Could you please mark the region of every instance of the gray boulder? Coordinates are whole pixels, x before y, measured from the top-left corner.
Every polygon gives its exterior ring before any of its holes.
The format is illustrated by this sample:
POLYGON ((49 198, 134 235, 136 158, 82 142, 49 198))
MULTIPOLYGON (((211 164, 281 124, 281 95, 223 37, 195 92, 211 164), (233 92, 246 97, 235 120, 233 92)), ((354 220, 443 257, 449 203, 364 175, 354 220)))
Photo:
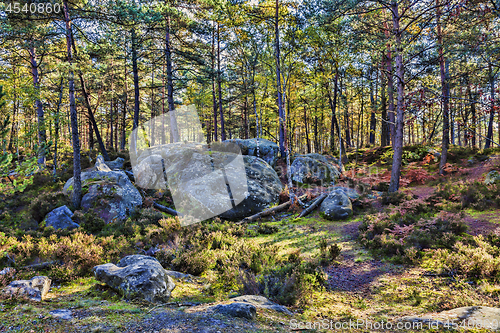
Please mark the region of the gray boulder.
POLYGON ((111 171, 111 169, 106 163, 102 155, 98 155, 96 159, 96 163, 93 169, 91 170, 104 171, 111 171))
POLYGON ((352 213, 352 205, 350 200, 346 193, 341 189, 338 189, 331 191, 321 204, 320 207, 320 212, 324 214, 325 218, 332 220, 336 220, 345 219, 349 217, 352 213))
POLYGON ((432 314, 420 316, 407 316, 399 318, 398 321, 402 322, 419 323, 423 323, 425 327, 437 329, 442 327, 444 328, 456 330, 463 326, 463 323, 469 327, 480 328, 496 331, 500 330, 500 308, 496 308, 483 306, 467 306, 432 314))
POLYGON ((73 212, 65 205, 53 210, 47 214, 44 220, 46 227, 52 227, 57 230, 58 229, 72 229, 77 228, 80 226, 71 219, 73 212))
POLYGON ((48 277, 44 276, 36 276, 29 280, 17 280, 12 282, 4 288, 3 293, 6 297, 13 298, 26 298, 33 301, 42 301, 48 292, 50 288, 51 281, 48 277))
POLYGON ((54 317, 58 319, 69 320, 73 319, 72 312, 71 310, 65 309, 54 309, 56 310, 49 311, 49 314, 54 317))
POLYGON ((168 187, 172 193, 177 210, 184 214, 208 218, 214 216, 220 216, 227 219, 237 219, 257 213, 263 210, 272 203, 276 202, 282 189, 282 185, 275 170, 261 158, 246 155, 242 156, 231 151, 233 145, 218 144, 209 151, 206 145, 195 143, 176 143, 150 148, 142 152, 137 159, 133 168, 137 186, 148 188, 160 189, 168 187), (183 211, 183 208, 177 205, 178 202, 191 202, 190 211, 183 211), (228 188, 235 201, 235 208, 230 204, 228 188), (221 170, 225 170, 225 180, 222 176, 221 170), (243 169, 247 178, 242 177, 243 169))
POLYGON ((264 210, 271 204, 277 202, 279 198, 279 193, 284 189, 276 172, 270 165, 260 158, 249 156, 243 156, 245 167, 245 171, 247 179, 247 191, 244 200, 233 208, 220 215, 220 217, 232 220, 243 218, 255 214, 264 210))
POLYGON ((235 302, 237 303, 233 303, 224 305, 218 305, 213 308, 214 311, 226 315, 233 317, 237 317, 244 318, 251 320, 255 318, 256 314, 256 308, 253 304, 245 303, 235 302))
POLYGON ((97 280, 105 283, 109 286, 128 299, 142 299, 146 301, 154 303, 161 302, 167 302, 171 295, 171 291, 175 288, 174 282, 167 272, 155 258, 142 255, 132 255, 124 257, 117 265, 110 263, 96 266, 92 269, 97 280))
POLYGON ((261 158, 274 168, 278 159, 279 147, 276 143, 265 139, 234 139, 226 140, 226 142, 230 142, 235 143, 239 146, 243 155, 255 156, 261 158), (259 145, 259 156, 257 156, 257 140, 259 145))
POLYGON ((122 169, 123 169, 124 165, 124 159, 120 157, 118 157, 113 161, 105 161, 105 163, 111 170, 122 169))
MULTIPOLYGON (((96 214, 107 223, 124 220, 142 204, 142 198, 140 193, 133 185, 127 175, 122 171, 111 171, 107 165, 98 163, 95 165, 102 170, 94 170, 81 173, 82 189, 84 193, 88 192, 83 196, 81 206, 86 211, 92 208, 96 214)), ((63 189, 64 194, 71 196, 73 189, 73 178, 70 178, 66 183, 63 189)))
POLYGON ((500 174, 498 171, 494 170, 491 171, 487 173, 489 174, 486 175, 484 183, 488 185, 494 184, 500 182, 500 174))
POLYGON ((333 184, 335 179, 341 174, 341 169, 337 160, 330 156, 313 153, 311 154, 299 155, 295 157, 291 165, 291 176, 293 181, 301 185, 309 185, 313 184, 317 185, 326 186, 333 184))
POLYGON ((239 303, 247 303, 252 305, 258 308, 262 308, 284 313, 291 315, 293 314, 285 306, 279 305, 269 300, 265 297, 256 295, 246 295, 237 297, 230 299, 234 302, 239 303))
POLYGON ((327 189, 330 191, 340 190, 344 192, 349 198, 351 201, 351 202, 359 199, 360 195, 358 193, 355 189, 341 186, 334 186, 334 187, 327 189))

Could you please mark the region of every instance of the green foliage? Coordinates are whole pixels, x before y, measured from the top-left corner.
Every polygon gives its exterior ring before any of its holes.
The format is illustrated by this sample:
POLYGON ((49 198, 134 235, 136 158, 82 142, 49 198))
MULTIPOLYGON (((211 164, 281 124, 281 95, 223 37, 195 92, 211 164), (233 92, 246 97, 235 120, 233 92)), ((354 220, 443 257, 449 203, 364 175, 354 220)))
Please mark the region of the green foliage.
POLYGON ((496 282, 500 282, 500 249, 497 242, 498 236, 492 235, 495 240, 491 240, 491 236, 486 239, 481 235, 474 236, 470 242, 458 242, 450 249, 439 249, 426 253, 423 264, 424 267, 442 273, 447 273, 451 275, 458 275, 477 280, 484 279, 496 282))
POLYGON ((462 208, 472 208, 481 211, 500 207, 500 184, 492 184, 488 185, 479 181, 456 181, 448 183, 439 186, 438 189, 431 198, 433 202, 437 204, 446 201, 455 202, 460 204, 462 208))
POLYGON ((398 207, 391 208, 388 212, 365 216, 361 225, 359 239, 362 244, 377 253, 391 257, 397 261, 413 262, 419 258, 425 249, 452 248, 456 242, 466 236, 467 227, 461 215, 447 212, 441 212, 436 215, 428 209, 428 204, 418 199, 406 202, 398 207))
POLYGON ((29 206, 29 213, 32 218, 39 223, 42 221, 49 212, 58 207, 65 205, 70 206, 70 201, 68 197, 63 192, 59 191, 58 192, 48 193, 43 193, 38 196, 33 200, 29 206))

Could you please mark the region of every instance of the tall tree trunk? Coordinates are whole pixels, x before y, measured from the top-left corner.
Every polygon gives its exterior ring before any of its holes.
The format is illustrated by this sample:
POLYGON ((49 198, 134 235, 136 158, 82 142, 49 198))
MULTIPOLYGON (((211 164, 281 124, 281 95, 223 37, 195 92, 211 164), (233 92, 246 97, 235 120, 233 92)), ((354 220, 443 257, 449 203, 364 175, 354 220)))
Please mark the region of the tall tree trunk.
POLYGON ((493 64, 489 63, 489 75, 490 87, 491 101, 491 105, 489 119, 487 135, 487 139, 485 141, 485 149, 490 148, 491 142, 493 138, 493 127, 494 115, 495 93, 495 87, 494 78, 495 76, 493 72, 492 65, 493 64))
POLYGON ((120 150, 124 150, 126 145, 126 118, 128 107, 128 92, 127 75, 126 60, 125 58, 124 65, 124 90, 123 111, 122 116, 121 123, 122 121, 121 128, 121 135, 120 146, 120 150))
POLYGON ((212 72, 212 77, 211 75, 212 83, 212 92, 213 108, 214 130, 214 141, 218 141, 218 127, 217 106, 216 94, 215 75, 215 56, 216 58, 215 51, 215 36, 216 32, 215 25, 215 21, 213 25, 212 40, 211 66, 212 72))
POLYGON ((173 95, 173 81, 172 58, 171 52, 170 33, 170 16, 168 16, 166 21, 165 44, 165 50, 167 73, 167 90, 169 111, 171 143, 180 141, 180 139, 176 116, 174 112, 175 108, 174 100, 173 95))
POLYGON ((63 0, 63 6, 65 22, 66 32, 67 58, 70 65, 69 76, 69 89, 70 111, 72 137, 73 153, 73 187, 72 202, 75 209, 79 208, 80 206, 82 194, 81 175, 80 152, 80 144, 78 128, 78 121, 75 100, 74 73, 71 67, 72 63, 72 42, 71 23, 69 13, 68 0, 63 0))
MULTIPOLYGON (((370 92, 371 112, 370 122, 369 137, 369 143, 373 145, 375 144, 376 120, 376 116, 375 114, 376 108, 376 102, 374 96, 374 91, 373 86, 374 85, 370 84, 370 92)), ((375 85, 376 83, 378 81, 375 81, 375 85)))
POLYGON ((79 76, 83 94, 84 95, 85 105, 87 109, 90 122, 95 134, 102 154, 105 160, 109 162, 110 159, 99 131, 95 118, 90 105, 90 100, 86 87, 85 82, 81 73, 79 73, 79 76))
POLYGON ((308 125, 307 116, 306 104, 304 104, 303 112, 305 131, 305 136, 307 147, 307 152, 308 154, 311 153, 311 145, 309 135, 308 125))
MULTIPOLYGON (((437 23, 437 27, 438 49, 440 69, 441 83, 442 92, 443 114, 443 126, 442 145, 442 149, 440 161, 440 168, 439 172, 441 175, 444 174, 444 167, 447 161, 447 157, 449 144, 449 98, 448 79, 446 75, 445 66, 445 60, 443 54, 443 42, 441 22, 440 20, 441 14, 441 7, 437 6, 437 13, 436 17, 437 23)), ((436 0, 436 4, 439 5, 439 0, 436 0)))
POLYGON ((381 119, 382 117, 381 126, 381 146, 383 147, 387 146, 390 138, 389 137, 389 130, 387 120, 387 106, 386 85, 386 81, 382 76, 381 97, 381 119))
POLYGON ((285 147, 285 127, 286 127, 284 110, 282 100, 281 74, 280 63, 280 56, 279 33, 279 0, 276 0, 275 11, 275 49, 276 71, 277 97, 278 110, 279 122, 279 145, 281 158, 286 156, 285 147))
POLYGON ((220 118, 221 128, 221 140, 224 141, 226 140, 225 126, 224 122, 224 118, 222 102, 221 76, 221 70, 220 66, 221 62, 220 55, 220 25, 218 21, 217 23, 217 73, 218 95, 218 101, 220 118))
MULTIPOLYGON (((338 70, 334 80, 334 91, 333 100, 332 98, 329 86, 329 82, 327 80, 326 87, 328 100, 332 115, 331 126, 333 125, 338 135, 339 145, 339 150, 345 151, 344 142, 343 142, 338 120, 336 114, 338 95, 338 70)), ((334 141, 330 136, 330 151, 334 151, 333 150, 335 146, 334 141)), ((330 127, 330 131, 332 134, 332 130, 330 127)))
POLYGON ((389 192, 395 192, 399 190, 399 184, 401 173, 401 169, 403 146, 403 132, 405 107, 404 94, 404 72, 402 52, 399 9, 397 1, 393 0, 391 6, 394 28, 394 32, 396 39, 396 62, 397 84, 398 93, 397 100, 397 109, 396 132, 395 140, 393 144, 394 153, 391 174, 391 178, 389 188, 389 192))
POLYGON ((60 82, 59 95, 58 102, 55 115, 55 124, 54 145, 54 150, 53 169, 53 173, 54 181, 56 180, 57 170, 58 142, 59 138, 60 120, 60 107, 62 103, 63 89, 63 77, 61 77, 60 82))
POLYGON ((29 49, 30 60, 33 85, 36 96, 35 104, 36 106, 38 122, 38 163, 41 167, 45 165, 46 141, 46 133, 44 119, 44 112, 42 103, 40 100, 40 93, 39 76, 37 60, 35 47, 32 44, 29 49))
POLYGON ((132 61, 133 69, 134 91, 134 106, 133 131, 137 128, 139 123, 140 101, 139 86, 138 69, 137 40, 136 31, 134 27, 131 32, 132 44, 132 61))
MULTIPOLYGON (((394 93, 394 85, 392 73, 392 57, 391 46, 390 42, 387 42, 387 53, 385 58, 386 60, 386 72, 388 93, 389 105, 389 113, 388 117, 389 121, 389 131, 390 135, 391 143, 394 143, 396 133, 395 124, 395 116, 394 93)), ((389 29, 387 23, 384 23, 385 33, 387 39, 390 40, 390 34, 389 29)))

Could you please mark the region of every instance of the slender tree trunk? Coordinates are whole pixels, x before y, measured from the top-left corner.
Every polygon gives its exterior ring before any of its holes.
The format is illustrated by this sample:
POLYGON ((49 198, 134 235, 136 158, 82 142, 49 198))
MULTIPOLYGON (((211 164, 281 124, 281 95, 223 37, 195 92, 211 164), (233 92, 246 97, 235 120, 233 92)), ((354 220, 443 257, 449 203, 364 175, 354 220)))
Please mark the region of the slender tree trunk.
POLYGON ((134 27, 131 32, 132 38, 132 61, 133 69, 134 91, 134 106, 133 131, 137 128, 139 123, 140 101, 139 86, 138 69, 137 40, 136 31, 134 27))
POLYGON ((220 25, 218 21, 217 23, 217 73, 218 95, 218 101, 220 117, 221 129, 221 140, 224 141, 226 140, 225 126, 224 122, 224 118, 222 102, 221 76, 221 70, 220 66, 221 62, 220 55, 220 25))
POLYGON ((72 136, 73 152, 73 187, 72 202, 75 209, 79 208, 80 206, 82 194, 81 177, 80 150, 80 144, 78 128, 78 121, 75 100, 74 73, 71 67, 72 63, 72 42, 71 23, 69 13, 68 0, 63 0, 63 7, 65 20, 66 32, 67 58, 70 65, 69 76, 69 89, 70 111, 72 136))
MULTIPOLYGON (((441 13, 441 9, 438 5, 436 18, 437 22, 437 27, 438 49, 440 69, 441 83, 442 92, 443 114, 443 126, 442 145, 442 149, 440 161, 440 168, 439 173, 444 175, 444 167, 447 161, 447 157, 449 144, 449 111, 448 78, 446 77, 445 64, 445 60, 443 54, 443 50, 442 29, 440 21, 441 13)), ((439 0, 435 0, 437 5, 439 0)))
POLYGON ((399 190, 399 184, 401 173, 401 167, 402 159, 404 115, 405 110, 404 91, 404 71, 402 53, 401 38, 399 10, 397 1, 393 0, 391 4, 391 9, 393 18, 394 32, 396 39, 396 61, 397 83, 398 92, 397 101, 397 109, 396 132, 395 140, 393 146, 394 151, 392 168, 391 173, 391 179, 389 187, 389 192, 395 192, 399 190))
POLYGON ((305 129, 305 133, 307 148, 307 153, 311 153, 311 145, 309 135, 308 125, 307 116, 306 104, 304 104, 303 113, 305 129))
POLYGON ((285 127, 286 125, 285 120, 285 116, 282 101, 281 77, 280 60, 279 30, 279 0, 276 0, 275 13, 275 48, 276 70, 277 98, 278 109, 279 123, 279 144, 281 158, 286 156, 285 148, 285 127))
POLYGON ((124 66, 124 90, 123 111, 122 116, 121 123, 122 121, 121 129, 121 133, 120 150, 124 150, 126 145, 126 118, 128 107, 128 91, 127 76, 126 61, 125 59, 124 66))
POLYGON ((57 166, 58 146, 60 123, 60 107, 62 103, 63 89, 63 77, 61 77, 60 82, 59 95, 57 107, 55 115, 55 124, 54 145, 54 152, 53 169, 53 173, 54 181, 55 181, 57 173, 57 166))
POLYGON ((371 112, 370 122, 369 137, 369 143, 373 145, 375 144, 376 121, 375 108, 376 110, 376 102, 374 96, 373 86, 374 85, 370 84, 370 92, 371 112))
POLYGON ((386 94, 387 80, 387 76, 382 75, 381 78, 382 82, 381 91, 381 119, 382 117, 381 126, 381 146, 384 147, 388 145, 390 138, 389 127, 387 122, 388 118, 387 113, 387 98, 386 94))
POLYGON ((329 89, 329 82, 327 87, 328 91, 328 96, 331 109, 332 113, 332 118, 330 128, 330 149, 332 152, 335 146, 335 127, 340 138, 340 136, 341 136, 336 115, 338 86, 338 68, 336 65, 336 71, 334 79, 334 91, 333 100, 332 102, 331 97, 329 89))
POLYGON ((171 54, 170 31, 170 18, 168 15, 166 23, 165 44, 165 50, 167 73, 167 88, 169 112, 170 126, 171 143, 180 141, 179 131, 178 128, 176 116, 174 112, 175 108, 174 100, 173 95, 173 81, 172 58, 171 54))
POLYGON ((40 100, 40 95, 39 74, 35 48, 32 44, 29 49, 30 60, 32 77, 34 90, 36 95, 35 106, 36 104, 38 123, 38 163, 41 167, 45 165, 46 139, 46 134, 44 118, 44 112, 42 103, 40 100))
POLYGON ((96 136, 101 152, 105 160, 108 161, 110 160, 99 130, 93 113, 90 104, 90 100, 86 87, 85 82, 81 73, 79 73, 79 76, 83 94, 84 95, 85 105, 87 109, 88 113, 89 120, 92 127, 96 136))
MULTIPOLYGON (((386 65, 386 73, 388 89, 389 109, 389 130, 390 134, 391 142, 394 143, 395 137, 395 116, 394 93, 394 85, 392 73, 392 58, 391 45, 389 41, 387 44, 386 65)), ((387 23, 384 23, 385 33, 387 39, 390 40, 390 34, 389 29, 387 23)))
POLYGON ((215 51, 215 36, 216 32, 215 27, 215 23, 214 21, 212 36, 212 51, 211 55, 212 55, 211 59, 212 61, 211 65, 212 71, 212 93, 213 107, 214 129, 214 141, 218 141, 218 129, 217 104, 216 95, 215 74, 215 56, 216 58, 215 51))
POLYGON ((487 135, 487 139, 485 141, 485 149, 490 148, 491 144, 491 140, 493 139, 493 123, 494 119, 495 89, 494 76, 491 62, 489 65, 489 72, 491 100, 491 105, 489 119, 487 135))

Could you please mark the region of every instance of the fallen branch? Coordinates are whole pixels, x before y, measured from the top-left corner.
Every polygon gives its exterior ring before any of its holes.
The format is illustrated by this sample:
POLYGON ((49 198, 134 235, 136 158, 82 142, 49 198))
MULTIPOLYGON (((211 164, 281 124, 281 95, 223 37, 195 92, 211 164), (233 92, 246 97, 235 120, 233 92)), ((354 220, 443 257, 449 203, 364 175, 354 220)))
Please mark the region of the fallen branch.
MULTIPOLYGON (((238 224, 242 224, 246 222, 251 222, 263 217, 270 215, 273 213, 278 212, 287 208, 291 205, 291 201, 288 201, 284 203, 275 207, 273 207, 263 211, 251 216, 245 218, 239 222, 235 223, 238 224)), ((304 195, 299 198, 301 200, 305 200, 307 197, 307 195, 304 195)))
POLYGON ((176 211, 170 208, 159 204, 155 202, 153 202, 153 207, 163 212, 165 212, 171 215, 175 216, 179 216, 180 214, 176 211))
POLYGON ((55 265, 59 265, 62 264, 58 261, 56 260, 54 261, 46 262, 35 264, 24 266, 23 269, 42 270, 51 266, 55 265))
POLYGON ((323 193, 307 208, 302 211, 298 217, 299 218, 300 218, 305 216, 314 210, 318 205, 322 203, 323 200, 327 197, 328 193, 323 193))

